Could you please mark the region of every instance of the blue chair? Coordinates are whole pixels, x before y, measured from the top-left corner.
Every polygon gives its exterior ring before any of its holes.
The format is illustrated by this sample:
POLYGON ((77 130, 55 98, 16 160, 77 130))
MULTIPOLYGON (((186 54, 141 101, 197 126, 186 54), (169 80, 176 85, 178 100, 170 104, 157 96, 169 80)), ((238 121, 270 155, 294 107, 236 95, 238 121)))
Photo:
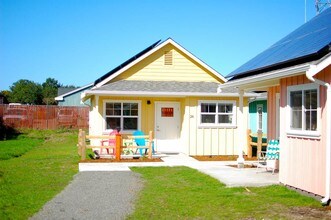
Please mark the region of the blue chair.
MULTIPOLYGON (((135 136, 134 140, 137 146, 139 146, 143 147, 147 146, 146 143, 146 139, 142 137, 138 137, 141 136, 145 136, 144 132, 140 130, 138 130, 134 132, 133 133, 134 138, 135 136)), ((144 156, 142 155, 147 154, 147 152, 148 148, 147 150, 146 148, 144 153, 144 149, 141 149, 140 147, 139 151, 141 156, 144 156)), ((152 142, 152 152, 154 155, 154 142, 152 142)))

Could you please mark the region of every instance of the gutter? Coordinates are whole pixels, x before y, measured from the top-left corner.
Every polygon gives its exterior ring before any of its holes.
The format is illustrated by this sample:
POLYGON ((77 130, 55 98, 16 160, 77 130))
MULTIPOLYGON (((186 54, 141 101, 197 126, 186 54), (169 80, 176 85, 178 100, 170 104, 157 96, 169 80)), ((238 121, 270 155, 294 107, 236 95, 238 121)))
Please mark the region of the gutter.
POLYGON ((314 78, 314 76, 329 65, 330 65, 331 61, 331 56, 329 56, 329 57, 325 59, 317 65, 311 65, 311 66, 307 72, 306 70, 306 77, 312 82, 325 87, 327 88, 327 93, 326 106, 327 110, 326 127, 326 146, 325 144, 326 152, 326 170, 325 177, 326 175, 325 184, 325 195, 323 199, 321 199, 322 206, 323 205, 328 205, 330 201, 330 189, 331 161, 331 85, 328 83, 318 79, 314 78))

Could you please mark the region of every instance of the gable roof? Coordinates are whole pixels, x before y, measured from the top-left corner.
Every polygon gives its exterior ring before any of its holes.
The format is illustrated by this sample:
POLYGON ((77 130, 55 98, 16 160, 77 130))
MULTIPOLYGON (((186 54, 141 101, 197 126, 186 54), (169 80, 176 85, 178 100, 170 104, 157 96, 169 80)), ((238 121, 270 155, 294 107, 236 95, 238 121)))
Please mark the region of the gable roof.
POLYGON ((221 80, 225 82, 227 81, 222 75, 198 58, 177 43, 173 40, 173 39, 169 38, 168 39, 162 42, 158 41, 128 60, 119 66, 115 68, 103 76, 98 79, 94 82, 94 87, 97 88, 104 85, 114 78, 133 66, 152 54, 168 44, 172 45, 179 50, 199 64, 203 67, 209 71, 215 76, 221 80))
POLYGON ((258 55, 229 74, 226 78, 231 78, 229 81, 251 76, 266 72, 284 68, 309 62, 317 60, 330 53, 331 49, 331 8, 328 8, 320 14, 301 26, 291 33, 258 55))

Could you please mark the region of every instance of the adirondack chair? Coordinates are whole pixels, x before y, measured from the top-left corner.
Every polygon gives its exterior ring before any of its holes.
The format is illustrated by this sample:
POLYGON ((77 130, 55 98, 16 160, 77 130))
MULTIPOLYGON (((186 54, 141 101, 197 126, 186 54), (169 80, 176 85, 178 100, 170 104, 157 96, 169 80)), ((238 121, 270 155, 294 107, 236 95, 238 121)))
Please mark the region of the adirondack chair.
POLYGON ((258 152, 258 161, 256 164, 257 169, 262 168, 266 169, 267 171, 271 170, 274 175, 274 171, 279 169, 279 140, 270 140, 268 143, 266 151, 262 151, 258 152))
MULTIPOLYGON (((133 133, 134 138, 135 136, 134 140, 137 146, 142 146, 140 147, 147 146, 146 139, 142 137, 138 137, 140 136, 144 136, 145 135, 143 131, 139 130, 138 130, 134 132, 133 133)), ((142 157, 145 154, 147 154, 147 149, 139 149, 139 152, 142 157)), ((154 143, 152 143, 152 153, 154 153, 154 143)))
MULTIPOLYGON (((109 134, 110 136, 110 138, 105 140, 101 140, 101 146, 115 146, 116 142, 116 140, 114 136, 119 133, 117 129, 115 129, 109 134)), ((106 150, 107 154, 114 155, 115 155, 115 148, 100 148, 99 153, 100 154, 102 154, 102 151, 105 150, 106 150)))

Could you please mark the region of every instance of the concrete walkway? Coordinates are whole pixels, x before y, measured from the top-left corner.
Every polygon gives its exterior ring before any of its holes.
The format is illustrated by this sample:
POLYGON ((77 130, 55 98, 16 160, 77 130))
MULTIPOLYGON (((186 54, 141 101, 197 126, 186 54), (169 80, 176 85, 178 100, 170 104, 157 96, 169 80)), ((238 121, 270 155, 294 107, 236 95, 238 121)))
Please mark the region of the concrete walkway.
POLYGON ((271 172, 267 172, 261 169, 258 170, 254 168, 246 168, 241 169, 228 166, 226 165, 234 165, 237 163, 234 161, 199 161, 195 159, 184 154, 173 154, 160 157, 165 162, 149 162, 107 163, 79 163, 79 171, 83 172, 86 171, 130 171, 130 167, 138 167, 147 166, 151 167, 166 166, 185 166, 193 168, 198 170, 203 173, 207 174, 217 179, 221 182, 225 184, 229 187, 233 187, 242 186, 244 187, 265 186, 279 183, 278 178, 279 180, 278 173, 272 174, 271 172))

